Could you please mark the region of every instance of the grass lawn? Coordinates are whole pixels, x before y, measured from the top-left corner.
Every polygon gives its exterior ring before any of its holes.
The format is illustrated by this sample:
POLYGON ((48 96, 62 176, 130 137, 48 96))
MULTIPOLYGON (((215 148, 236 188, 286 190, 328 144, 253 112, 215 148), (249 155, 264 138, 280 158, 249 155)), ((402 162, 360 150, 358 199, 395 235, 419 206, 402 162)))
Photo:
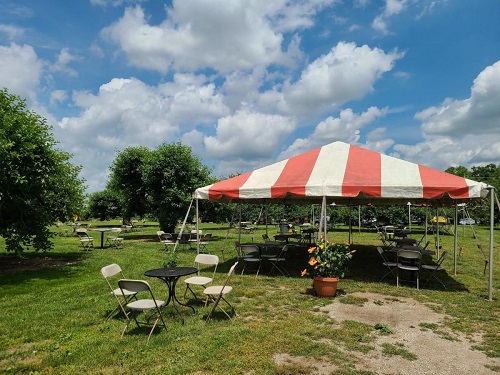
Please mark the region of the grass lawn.
MULTIPOLYGON (((208 324, 204 319, 210 308, 192 299, 187 302, 196 308, 195 314, 189 309, 181 308, 186 322, 183 326, 170 305, 164 311, 168 330, 157 329, 147 345, 148 328, 137 329, 134 325, 119 339, 126 322, 120 314, 105 322, 105 318, 116 305, 100 272, 101 267, 117 262, 128 278, 147 279, 157 299, 165 299, 167 290, 166 285, 158 279, 147 278, 142 274, 149 269, 162 267, 167 255, 159 243, 155 232, 160 228, 154 223, 146 223, 144 227, 124 235, 123 249, 107 248, 85 252, 78 249, 78 238, 70 234, 55 236, 55 249, 48 253, 26 252, 24 261, 35 258, 45 267, 26 267, 17 272, 8 270, 4 242, 0 242, 0 312, 0 372, 8 374, 140 374, 315 374, 316 368, 295 363, 277 364, 273 358, 279 354, 328 359, 337 369, 336 374, 376 374, 357 369, 354 357, 345 354, 346 350, 366 353, 373 350, 373 338, 380 334, 380 326, 390 335, 392 330, 381 319, 379 328, 360 323, 340 324, 318 312, 319 307, 330 304, 331 300, 318 298, 313 293, 311 279, 300 277, 300 271, 305 267, 307 252, 294 252, 288 266, 292 277, 236 274, 231 283, 235 290, 227 296, 239 315, 231 321, 218 312, 208 324)), ((441 236, 442 249, 451 253, 444 263, 446 274, 439 276, 448 289, 433 281, 419 291, 410 285, 396 288, 394 279, 378 280, 386 271, 375 248, 380 243, 374 230, 357 231, 352 234, 353 249, 358 249, 352 262, 350 275, 341 280, 336 299, 345 298, 348 304, 350 294, 361 291, 378 293, 394 297, 411 297, 447 314, 449 318, 444 323, 447 327, 467 335, 478 333, 483 337, 476 347, 491 357, 500 357, 499 246, 495 247, 496 278, 494 286, 494 301, 488 301, 488 272, 483 275, 484 261, 469 228, 459 231, 460 254, 457 275, 453 275, 453 238, 450 234, 441 236)), ((217 224, 205 223, 200 226, 204 233, 213 233, 213 238, 208 247, 209 252, 221 257, 215 283, 221 283, 235 260, 234 241, 238 239, 236 231, 217 224)), ((196 250, 178 251, 178 266, 192 266, 196 250)), ((329 240, 344 241, 348 239, 347 228, 342 227, 329 234, 329 240)), ((489 249, 489 231, 480 227, 476 230, 485 251, 489 249)), ((259 241, 266 228, 261 225, 255 234, 244 234, 242 241, 259 241)), ((179 297, 184 294, 184 283, 180 281, 177 288, 179 297)), ((92 223, 92 227, 111 226, 116 223, 92 223)), ((99 233, 93 232, 95 246, 99 246, 99 233)), ((396 347, 383 347, 386 352, 395 352, 396 347)), ((430 233, 431 249, 435 240, 430 233)), ((277 230, 269 227, 270 236, 277 230)))

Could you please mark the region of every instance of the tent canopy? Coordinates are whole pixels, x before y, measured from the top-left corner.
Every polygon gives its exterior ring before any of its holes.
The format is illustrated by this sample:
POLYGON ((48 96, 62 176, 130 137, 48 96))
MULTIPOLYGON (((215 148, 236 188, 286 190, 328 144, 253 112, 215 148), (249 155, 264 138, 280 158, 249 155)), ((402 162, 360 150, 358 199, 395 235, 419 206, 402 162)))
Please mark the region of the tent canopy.
POLYGON ((438 200, 441 205, 449 205, 453 202, 485 198, 489 192, 488 185, 392 157, 359 147, 341 142, 335 142, 256 170, 197 189, 194 193, 194 199, 254 203, 279 200, 284 203, 320 203, 323 197, 338 204, 354 204, 393 205, 410 203, 428 203, 433 200, 438 200))

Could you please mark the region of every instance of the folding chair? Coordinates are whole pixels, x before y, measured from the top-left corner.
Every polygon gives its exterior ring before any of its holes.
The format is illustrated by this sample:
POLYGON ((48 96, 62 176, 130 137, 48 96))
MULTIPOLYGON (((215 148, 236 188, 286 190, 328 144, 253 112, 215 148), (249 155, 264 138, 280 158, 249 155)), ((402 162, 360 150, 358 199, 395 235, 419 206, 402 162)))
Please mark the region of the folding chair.
POLYGON ((427 272, 428 275, 424 284, 425 287, 431 278, 435 278, 446 290, 446 287, 444 283, 436 277, 435 272, 445 269, 441 267, 441 265, 447 256, 448 255, 448 251, 444 251, 441 256, 438 260, 436 264, 422 264, 421 267, 423 269, 427 272))
POLYGON ((382 265, 383 265, 388 268, 389 271, 385 274, 384 274, 380 280, 381 282, 387 275, 391 274, 396 277, 396 273, 395 272, 397 268, 398 263, 396 262, 392 262, 388 261, 384 254, 386 252, 381 247, 377 247, 377 251, 378 251, 383 260, 382 265))
MULTIPOLYGON (((397 287, 399 287, 400 275, 401 271, 408 271, 416 275, 416 286, 419 290, 419 280, 420 276, 419 274, 421 262, 421 253, 418 251, 402 249, 397 252, 397 287)), ((405 281, 411 281, 409 278, 405 281)))
POLYGON ((205 321, 209 321, 213 313, 217 307, 231 320, 231 316, 220 306, 219 307, 219 302, 222 300, 230 307, 234 315, 237 316, 236 312, 234 308, 224 297, 227 294, 231 292, 233 288, 228 285, 229 282, 234 275, 236 266, 239 264, 236 261, 231 267, 228 273, 224 283, 222 286, 210 286, 204 289, 204 293, 207 297, 206 301, 205 306, 207 305, 209 299, 214 303, 205 321))
POLYGON ((289 245, 284 245, 277 256, 270 258, 268 258, 268 261, 272 264, 272 268, 270 270, 268 275, 271 275, 272 271, 276 269, 284 276, 291 276, 288 272, 285 267, 280 266, 280 263, 282 263, 286 262, 288 253, 289 245))
POLYGON ((114 288, 111 284, 109 279, 117 275, 121 278, 125 278, 125 277, 119 265, 115 264, 111 264, 101 268, 101 272, 109 287, 111 291, 111 295, 115 298, 118 304, 108 315, 105 320, 107 321, 118 309, 121 309, 125 316, 127 315, 124 309, 124 305, 128 303, 131 299, 136 298, 136 293, 128 290, 123 290, 119 288, 114 288), (122 303, 121 298, 125 301, 122 303))
POLYGON ((93 241, 93 237, 89 236, 87 232, 87 229, 83 228, 76 230, 77 235, 79 238, 80 244, 79 242, 79 247, 83 250, 87 250, 94 249, 93 241))
POLYGON ((167 250, 168 252, 169 248, 168 247, 172 245, 173 247, 175 244, 175 242, 172 235, 163 231, 157 231, 157 235, 162 246, 163 250, 167 250))
POLYGON ((191 288, 192 285, 196 285, 205 287, 212 282, 216 272, 219 260, 218 256, 214 255, 204 254, 198 254, 195 258, 194 262, 194 266, 199 268, 198 275, 187 278, 183 281, 186 283, 186 289, 184 295, 185 300, 188 289, 192 293, 195 298, 199 299, 191 288), (200 266, 213 266, 214 268, 213 272, 212 277, 200 276, 200 266))
POLYGON ((147 292, 150 298, 139 299, 129 302, 125 306, 125 314, 126 312, 127 323, 121 335, 121 339, 133 319, 138 327, 140 326, 136 316, 143 312, 151 310, 158 315, 153 324, 149 322, 153 316, 149 317, 146 322, 140 322, 143 324, 152 326, 151 330, 148 336, 148 342, 159 320, 161 320, 164 328, 166 329, 166 325, 162 315, 161 307, 162 307, 167 303, 162 300, 156 300, 148 283, 142 280, 119 279, 118 284, 124 295, 125 290, 136 293, 147 292), (126 310, 130 310, 128 313, 126 310))
POLYGON ((251 264, 256 266, 256 277, 259 274, 261 266, 262 261, 261 259, 259 247, 256 245, 247 245, 243 244, 239 246, 242 255, 243 267, 241 274, 243 275, 247 264, 251 264))
POLYGON ((107 235, 106 243, 117 248, 123 247, 122 246, 123 237, 119 237, 120 233, 122 232, 122 228, 112 228, 111 230, 111 234, 107 235))

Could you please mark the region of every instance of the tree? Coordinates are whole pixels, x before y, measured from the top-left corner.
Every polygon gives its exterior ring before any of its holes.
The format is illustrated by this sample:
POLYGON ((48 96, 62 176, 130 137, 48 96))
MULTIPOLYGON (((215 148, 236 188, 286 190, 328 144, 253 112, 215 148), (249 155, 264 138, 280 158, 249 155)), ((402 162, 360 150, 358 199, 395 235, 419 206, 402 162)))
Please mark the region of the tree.
POLYGON ((202 164, 200 160, 192 154, 191 148, 178 142, 171 144, 163 143, 150 153, 144 165, 144 182, 147 189, 148 199, 152 213, 158 218, 160 229, 166 232, 174 232, 177 224, 185 215, 195 189, 210 182, 210 169, 202 164))
POLYGON ((111 176, 106 190, 115 191, 119 200, 124 221, 130 221, 131 217, 135 215, 142 217, 148 212, 147 202, 146 198, 147 188, 143 176, 143 170, 145 162, 149 157, 151 152, 147 147, 129 147, 118 153, 110 168, 111 170, 111 176))
POLYGON ((121 203, 118 194, 113 190, 107 189, 100 192, 93 193, 89 195, 88 199, 87 216, 97 218, 102 221, 113 219, 120 216, 122 212, 121 207, 121 203))
POLYGON ((74 166, 69 162, 71 155, 55 148, 56 143, 51 132, 51 128, 41 116, 26 109, 26 101, 17 96, 9 94, 7 89, 1 89, 0 94, 0 173, 0 234, 5 238, 7 251, 22 253, 25 247, 33 246, 35 250, 50 250, 53 245, 50 240, 51 235, 48 227, 57 220, 68 220, 82 207, 84 186, 82 181, 78 176, 81 167, 74 166))

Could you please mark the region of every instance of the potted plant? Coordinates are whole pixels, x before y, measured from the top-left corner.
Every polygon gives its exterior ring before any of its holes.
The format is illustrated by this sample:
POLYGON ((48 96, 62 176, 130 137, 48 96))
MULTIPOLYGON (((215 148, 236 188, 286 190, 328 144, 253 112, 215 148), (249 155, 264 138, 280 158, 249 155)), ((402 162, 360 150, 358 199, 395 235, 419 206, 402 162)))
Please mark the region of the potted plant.
POLYGON ((301 276, 309 275, 313 277, 316 294, 322 297, 331 297, 335 295, 339 278, 344 276, 348 269, 348 262, 352 259, 352 255, 357 250, 351 250, 349 243, 331 243, 327 241, 322 241, 316 246, 309 248, 310 257, 307 268, 302 271, 301 276))
POLYGON ((170 251, 172 252, 169 252, 163 264, 163 266, 167 268, 176 267, 178 262, 177 255, 174 251, 170 251))

